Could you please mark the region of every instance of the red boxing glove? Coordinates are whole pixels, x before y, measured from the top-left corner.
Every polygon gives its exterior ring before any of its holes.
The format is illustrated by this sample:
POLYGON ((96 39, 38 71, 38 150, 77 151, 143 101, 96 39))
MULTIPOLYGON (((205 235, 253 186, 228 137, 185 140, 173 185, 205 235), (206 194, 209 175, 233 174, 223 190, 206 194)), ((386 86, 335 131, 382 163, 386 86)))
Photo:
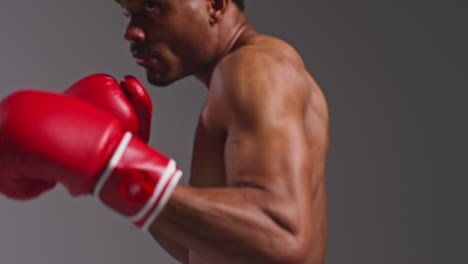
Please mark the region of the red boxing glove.
POLYGON ((79 98, 92 104, 111 114, 115 117, 120 120, 125 130, 130 131, 144 141, 148 142, 150 134, 152 111, 152 102, 147 92, 142 84, 137 79, 132 76, 128 75, 123 78, 119 84, 114 78, 109 75, 103 74, 95 74, 86 77, 75 83, 63 93, 65 94, 79 98))
POLYGON ((20 91, 9 96, 0 103, 0 192, 14 199, 32 199, 49 189, 57 182, 62 183, 73 196, 93 194, 106 205, 117 211, 139 227, 147 229, 165 205, 182 175, 175 162, 149 147, 142 141, 125 130, 118 119, 100 109, 77 98, 47 92, 29 91, 20 91))

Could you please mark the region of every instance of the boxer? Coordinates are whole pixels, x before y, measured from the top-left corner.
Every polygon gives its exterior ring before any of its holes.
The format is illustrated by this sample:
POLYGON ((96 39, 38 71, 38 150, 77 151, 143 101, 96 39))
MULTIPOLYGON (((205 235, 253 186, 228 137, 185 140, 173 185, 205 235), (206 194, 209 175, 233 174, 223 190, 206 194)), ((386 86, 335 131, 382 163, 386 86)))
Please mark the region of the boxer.
POLYGON ((307 70, 299 54, 290 45, 276 38, 257 33, 245 16, 242 0, 117 0, 128 18, 128 25, 124 35, 138 64, 145 69, 148 81, 155 86, 166 86, 187 76, 194 76, 207 86, 208 96, 197 126, 191 171, 185 173, 190 179, 190 185, 177 184, 181 173, 174 161, 153 149, 127 131, 116 117, 98 107, 69 96, 26 91, 13 95, 1 103, 2 111, 13 117, 0 120, 3 141, 2 153, 16 153, 16 159, 3 154, 3 169, 10 172, 2 174, 3 181, 12 185, 2 193, 20 192, 22 184, 38 185, 59 182, 65 185, 72 195, 94 194, 105 204, 151 234, 168 253, 183 263, 197 264, 226 263, 298 263, 313 264, 325 262, 327 229, 325 174, 326 159, 329 143, 329 118, 327 102, 318 84, 307 70), (53 105, 77 121, 54 132, 45 125, 66 118, 60 113, 46 111, 25 123, 12 121, 14 116, 21 116, 25 105, 32 101, 36 102, 39 110, 41 105, 53 105), (85 164, 80 153, 90 153, 94 163, 85 164), (70 143, 65 135, 74 134, 76 130, 80 132, 70 143), (26 131, 32 125, 39 134, 32 135, 26 131), (33 174, 35 168, 40 168, 45 174, 33 174), (44 139, 39 145, 33 139, 39 136, 44 139))

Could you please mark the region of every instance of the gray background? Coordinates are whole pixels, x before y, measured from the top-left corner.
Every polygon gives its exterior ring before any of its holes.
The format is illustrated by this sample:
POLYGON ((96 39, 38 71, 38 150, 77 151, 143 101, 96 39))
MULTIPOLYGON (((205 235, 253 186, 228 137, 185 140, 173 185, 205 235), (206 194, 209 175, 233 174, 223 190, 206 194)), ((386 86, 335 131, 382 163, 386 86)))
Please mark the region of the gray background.
MULTIPOLYGON (((332 141, 328 166, 328 180, 330 236, 327 264, 347 263, 468 263, 466 190, 468 135, 466 98, 468 94, 467 1, 389 1, 359 0, 309 1, 247 0, 247 14, 260 32, 281 37, 295 46, 303 56, 307 66, 323 88, 330 104, 332 141)), ((145 82, 143 70, 136 65, 122 36, 125 21, 118 6, 110 0, 56 0, 42 1, 25 0, 21 1, 0 1, 0 62, 1 97, 21 88, 34 88, 59 92, 86 74, 104 72, 119 77, 130 72, 145 82)), ((88 198, 71 199, 61 186, 37 200, 19 203, 0 196, 0 264, 165 263, 175 263, 148 235, 130 228, 125 221, 88 198)), ((186 172, 189 168, 194 127, 207 91, 193 78, 189 78, 164 89, 148 87, 154 101, 155 113, 151 145, 176 158, 186 172)))

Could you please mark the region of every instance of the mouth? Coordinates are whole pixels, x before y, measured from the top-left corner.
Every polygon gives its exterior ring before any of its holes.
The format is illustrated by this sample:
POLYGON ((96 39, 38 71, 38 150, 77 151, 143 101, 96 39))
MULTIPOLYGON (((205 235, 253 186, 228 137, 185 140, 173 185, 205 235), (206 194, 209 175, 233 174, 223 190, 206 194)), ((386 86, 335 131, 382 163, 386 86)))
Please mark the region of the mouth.
POLYGON ((159 61, 156 57, 151 56, 147 54, 141 53, 132 53, 132 55, 136 60, 137 64, 146 68, 157 65, 159 61))
POLYGON ((131 52, 132 56, 136 59, 136 63, 141 66, 149 70, 151 70, 157 72, 162 72, 164 69, 160 56, 155 55, 141 48, 133 47, 132 45, 131 52))

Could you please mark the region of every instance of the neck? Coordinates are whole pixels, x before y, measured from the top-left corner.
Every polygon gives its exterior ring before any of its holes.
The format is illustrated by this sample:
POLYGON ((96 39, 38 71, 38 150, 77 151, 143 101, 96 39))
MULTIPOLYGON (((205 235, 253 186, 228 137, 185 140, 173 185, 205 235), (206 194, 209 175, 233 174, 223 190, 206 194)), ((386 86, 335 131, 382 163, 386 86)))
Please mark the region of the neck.
POLYGON ((209 84, 214 71, 218 63, 226 56, 243 45, 245 42, 251 35, 256 33, 252 26, 248 21, 245 15, 242 13, 237 20, 230 24, 220 25, 218 30, 219 34, 218 39, 221 40, 227 40, 220 43, 218 51, 215 55, 213 60, 205 70, 199 73, 195 74, 195 77, 203 83, 209 90, 209 84))

